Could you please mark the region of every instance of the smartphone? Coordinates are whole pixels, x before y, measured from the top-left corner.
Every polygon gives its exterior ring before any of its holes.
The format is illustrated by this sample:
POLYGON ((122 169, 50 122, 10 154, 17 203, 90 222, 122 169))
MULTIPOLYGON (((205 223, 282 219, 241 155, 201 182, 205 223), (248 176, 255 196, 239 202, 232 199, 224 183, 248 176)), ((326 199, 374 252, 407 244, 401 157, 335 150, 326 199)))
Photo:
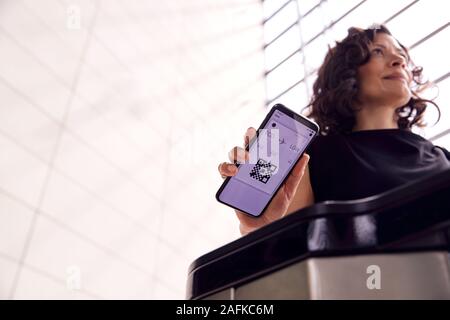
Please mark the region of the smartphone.
POLYGON ((237 174, 231 177, 227 177, 216 194, 216 199, 220 202, 256 218, 263 213, 287 178, 301 157, 308 146, 318 134, 319 126, 312 121, 294 112, 281 104, 277 104, 272 107, 257 131, 257 135, 246 146, 250 159, 244 163, 236 164, 238 168, 237 174))

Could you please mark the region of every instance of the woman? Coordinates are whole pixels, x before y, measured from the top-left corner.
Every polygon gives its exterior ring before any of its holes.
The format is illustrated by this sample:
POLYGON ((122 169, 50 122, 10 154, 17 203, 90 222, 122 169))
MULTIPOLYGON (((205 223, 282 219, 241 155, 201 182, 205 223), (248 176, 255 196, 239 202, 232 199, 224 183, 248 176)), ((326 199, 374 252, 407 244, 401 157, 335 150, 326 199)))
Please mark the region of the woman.
MULTIPOLYGON (((318 123, 321 129, 320 136, 313 142, 276 195, 262 216, 254 218, 236 210, 237 217, 240 221, 240 230, 243 235, 297 210, 323 200, 347 200, 361 198, 380 193, 410 181, 438 171, 450 168, 450 152, 411 132, 413 126, 424 127, 423 116, 428 103, 435 105, 432 101, 421 99, 418 93, 428 85, 420 82, 422 69, 413 66, 406 48, 393 37, 385 26, 364 29, 350 28, 346 38, 329 51, 318 73, 318 77, 313 86, 313 96, 309 105, 311 117, 318 123)), ((229 152, 230 163, 219 164, 219 171, 222 177, 233 176, 238 171, 234 161, 243 162, 247 156, 244 148, 235 147, 229 152)), ((249 128, 245 135, 245 143, 256 134, 255 128, 249 128)))

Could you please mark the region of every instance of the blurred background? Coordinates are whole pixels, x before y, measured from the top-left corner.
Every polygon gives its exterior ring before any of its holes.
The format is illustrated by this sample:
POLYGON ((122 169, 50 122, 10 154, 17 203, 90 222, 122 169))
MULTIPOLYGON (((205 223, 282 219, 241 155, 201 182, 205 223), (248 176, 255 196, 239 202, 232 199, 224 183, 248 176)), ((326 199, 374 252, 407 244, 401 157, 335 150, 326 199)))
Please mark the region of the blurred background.
MULTIPOLYGON (((398 0, 392 1, 362 0, 194 0, 184 1, 126 0, 0 0, 0 299, 184 299, 188 264, 199 256, 240 237, 234 211, 217 203, 214 196, 222 181, 217 171, 218 163, 225 161, 232 146, 242 144, 244 131, 250 126, 258 126, 271 106, 278 101, 299 112, 307 103, 316 74, 328 47, 344 37, 350 26, 367 27, 373 23, 385 23, 396 38, 409 48, 413 60, 424 69, 425 78, 437 84, 427 95, 441 107, 442 116, 439 124, 416 132, 450 150, 450 70, 449 3, 441 0, 398 0)), ((437 113, 431 106, 426 117, 430 124, 434 123, 437 113)))

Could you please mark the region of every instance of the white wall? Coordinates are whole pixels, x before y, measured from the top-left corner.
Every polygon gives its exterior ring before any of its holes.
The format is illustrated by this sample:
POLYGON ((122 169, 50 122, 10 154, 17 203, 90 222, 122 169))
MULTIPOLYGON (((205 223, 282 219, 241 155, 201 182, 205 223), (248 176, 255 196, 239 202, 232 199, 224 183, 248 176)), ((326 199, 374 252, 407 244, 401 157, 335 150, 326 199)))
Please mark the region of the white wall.
POLYGON ((0 7, 0 298, 142 298, 184 298, 188 263, 199 256, 238 237, 238 226, 233 212, 215 201, 214 194, 221 182, 216 168, 232 146, 241 143, 243 133, 248 126, 257 126, 265 113, 264 101, 262 11, 260 0, 192 0, 188 1, 124 0, 2 0, 0 7), (77 28, 77 9, 80 13, 80 29, 77 28))

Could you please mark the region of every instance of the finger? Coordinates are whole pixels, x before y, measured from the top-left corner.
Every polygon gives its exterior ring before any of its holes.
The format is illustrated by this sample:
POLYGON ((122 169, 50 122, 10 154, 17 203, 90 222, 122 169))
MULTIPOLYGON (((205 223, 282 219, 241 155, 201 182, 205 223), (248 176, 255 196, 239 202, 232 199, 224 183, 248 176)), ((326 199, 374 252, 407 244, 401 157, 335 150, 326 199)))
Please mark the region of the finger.
POLYGON ((244 147, 246 147, 249 143, 249 141, 253 139, 256 135, 256 129, 252 127, 249 127, 244 135, 244 147))
POLYGON ((234 176, 237 172, 237 167, 233 164, 231 164, 224 162, 220 164, 219 165, 218 170, 222 177, 223 178, 225 178, 229 176, 234 176))
POLYGON ((287 199, 290 200, 292 199, 296 192, 299 184, 304 174, 305 170, 310 158, 309 155, 305 153, 293 169, 284 186, 287 199))
POLYGON ((234 147, 228 154, 228 155, 230 162, 237 163, 245 163, 248 159, 249 161, 249 152, 244 149, 240 147, 234 147))

